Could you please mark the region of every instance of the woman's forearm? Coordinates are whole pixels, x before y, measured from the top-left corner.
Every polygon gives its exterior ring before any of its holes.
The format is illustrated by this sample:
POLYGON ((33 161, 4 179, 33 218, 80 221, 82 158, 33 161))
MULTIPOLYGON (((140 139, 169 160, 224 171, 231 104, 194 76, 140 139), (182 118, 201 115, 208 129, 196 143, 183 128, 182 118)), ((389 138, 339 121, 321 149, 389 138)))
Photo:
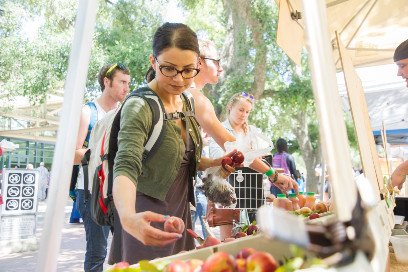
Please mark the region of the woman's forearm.
POLYGON ((136 213, 135 205, 136 201, 136 186, 128 177, 124 176, 117 176, 114 181, 112 190, 115 206, 120 217, 121 221, 128 215, 136 213))

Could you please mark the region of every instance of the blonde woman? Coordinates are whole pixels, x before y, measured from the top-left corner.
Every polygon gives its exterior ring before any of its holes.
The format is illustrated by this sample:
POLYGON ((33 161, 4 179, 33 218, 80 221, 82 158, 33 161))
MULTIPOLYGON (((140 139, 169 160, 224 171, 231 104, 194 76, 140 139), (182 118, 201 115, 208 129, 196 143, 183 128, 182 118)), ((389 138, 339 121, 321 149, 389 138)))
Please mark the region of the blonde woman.
MULTIPOLYGON (((229 133, 236 137, 241 134, 247 135, 249 131, 254 130, 258 130, 255 126, 249 125, 247 121, 250 113, 252 109, 254 101, 254 96, 247 92, 241 92, 237 93, 231 97, 227 105, 227 118, 222 124, 226 129, 229 133)), ((213 138, 210 138, 209 145, 210 158, 217 158, 225 154, 223 149, 215 142, 213 138)), ((231 221, 231 224, 225 225, 220 226, 220 237, 222 241, 232 235, 232 230, 233 226, 231 221)))

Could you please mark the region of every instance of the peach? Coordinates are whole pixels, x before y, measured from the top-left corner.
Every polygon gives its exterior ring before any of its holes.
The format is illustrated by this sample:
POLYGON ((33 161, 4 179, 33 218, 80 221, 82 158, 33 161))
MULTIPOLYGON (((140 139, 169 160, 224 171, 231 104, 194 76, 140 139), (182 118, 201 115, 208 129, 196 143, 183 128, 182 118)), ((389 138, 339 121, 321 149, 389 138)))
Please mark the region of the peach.
POLYGON ((255 249, 251 248, 245 248, 241 249, 238 253, 237 252, 236 259, 246 259, 251 255, 257 252, 255 249))
POLYGON ((325 203, 323 202, 317 202, 319 203, 315 204, 314 210, 318 210, 319 212, 317 213, 323 213, 328 211, 328 209, 325 203))
POLYGON ((246 231, 247 235, 251 235, 257 232, 259 231, 257 230, 259 230, 257 225, 249 225, 249 226, 246 231))
POLYGON ((118 269, 122 269, 129 268, 129 266, 130 266, 128 262, 120 262, 116 264, 115 264, 112 269, 113 270, 118 269))
POLYGON ((246 267, 246 271, 251 272, 257 271, 258 272, 272 272, 276 270, 279 266, 274 257, 270 254, 266 252, 256 252, 248 257, 247 260, 246 267))
POLYGON ((208 235, 204 242, 201 246, 197 246, 197 250, 198 249, 202 248, 216 245, 221 244, 221 243, 217 238, 209 236, 208 235))
POLYGON ((164 231, 174 233, 183 233, 184 229, 184 223, 182 219, 174 216, 170 216, 172 217, 167 218, 164 224, 164 231))
POLYGON ((235 259, 230 254, 226 252, 221 251, 216 253, 215 253, 208 258, 207 259, 205 263, 202 271, 205 272, 235 272, 237 269, 237 267, 235 259))
POLYGON ((168 264, 164 271, 165 272, 184 272, 189 271, 189 266, 185 261, 179 260, 175 260, 168 264))
POLYGON ((248 235, 244 232, 238 232, 234 235, 234 239, 235 237, 236 239, 239 238, 247 236, 248 235))
POLYGON ((306 207, 302 207, 299 212, 300 214, 311 213, 312 211, 310 208, 306 207))
POLYGON ((194 272, 201 272, 203 267, 205 263, 203 260, 199 259, 194 259, 187 261, 187 263, 188 267, 189 265, 189 270, 187 271, 194 272))

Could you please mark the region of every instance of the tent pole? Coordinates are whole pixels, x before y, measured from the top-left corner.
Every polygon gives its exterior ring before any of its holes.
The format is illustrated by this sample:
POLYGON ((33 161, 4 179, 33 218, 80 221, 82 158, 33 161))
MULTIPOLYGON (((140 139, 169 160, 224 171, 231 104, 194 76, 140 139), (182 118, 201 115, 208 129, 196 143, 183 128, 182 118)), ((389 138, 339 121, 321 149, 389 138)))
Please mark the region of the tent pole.
POLYGON ((69 186, 74 158, 74 153, 79 127, 79 123, 89 63, 93 34, 98 6, 98 0, 81 0, 79 3, 76 17, 74 38, 72 45, 64 91, 64 100, 62 108, 62 112, 53 161, 51 174, 50 193, 48 198, 43 231, 41 236, 40 247, 37 263, 36 271, 41 272, 52 272, 57 270, 57 261, 59 253, 61 241, 61 232, 65 215, 65 207, 68 197, 69 186))
POLYGON ((302 2, 304 11, 305 33, 307 49, 309 53, 309 65, 311 72, 313 89, 318 116, 320 137, 323 147, 324 158, 327 164, 329 176, 335 195, 333 203, 335 205, 338 218, 342 221, 349 221, 352 217, 352 211, 356 205, 357 197, 357 188, 354 181, 348 139, 337 84, 332 48, 330 40, 326 10, 325 1, 317 0, 303 0, 302 2))

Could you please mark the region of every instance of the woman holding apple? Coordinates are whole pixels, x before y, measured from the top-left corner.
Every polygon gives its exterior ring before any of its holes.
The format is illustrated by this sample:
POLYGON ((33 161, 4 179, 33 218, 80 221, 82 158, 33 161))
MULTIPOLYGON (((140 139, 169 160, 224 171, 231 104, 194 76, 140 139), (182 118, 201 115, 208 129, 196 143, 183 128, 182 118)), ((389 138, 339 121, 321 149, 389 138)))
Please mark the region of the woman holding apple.
MULTIPOLYGON (((248 132, 251 131, 258 130, 255 126, 249 125, 247 121, 252 108, 254 102, 254 98, 252 94, 245 92, 241 92, 233 95, 230 99, 226 107, 227 111, 227 118, 222 124, 226 129, 230 133, 235 137, 239 135, 248 135, 248 132)), ((224 152, 219 145, 215 142, 213 138, 210 138, 209 145, 210 158, 221 157, 224 153, 224 152)), ((233 225, 231 221, 231 224, 225 225, 220 225, 220 232, 221 240, 224 240, 232 235, 232 231, 233 225)), ((247 213, 241 215, 247 216, 247 213)))

